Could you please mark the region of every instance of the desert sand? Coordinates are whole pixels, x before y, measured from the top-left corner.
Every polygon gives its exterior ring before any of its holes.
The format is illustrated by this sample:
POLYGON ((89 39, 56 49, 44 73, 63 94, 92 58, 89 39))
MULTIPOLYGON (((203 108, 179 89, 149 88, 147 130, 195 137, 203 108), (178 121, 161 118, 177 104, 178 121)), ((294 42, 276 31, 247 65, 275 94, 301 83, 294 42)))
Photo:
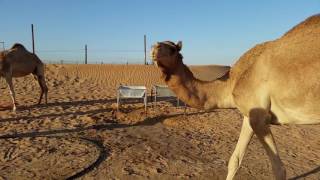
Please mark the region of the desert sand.
MULTIPOLYGON (((188 107, 185 116, 183 107, 176 107, 174 102, 160 102, 155 108, 151 102, 145 115, 142 101, 129 101, 122 106, 120 112, 116 112, 116 91, 118 84, 133 85, 145 85, 150 90, 151 84, 164 84, 160 78, 160 71, 155 66, 133 65, 46 65, 46 76, 49 89, 48 105, 36 105, 40 91, 38 84, 31 75, 26 77, 14 79, 14 83, 18 104, 16 113, 11 111, 11 101, 8 88, 2 78, 0 82, 1 95, 0 100, 0 179, 161 179, 222 179, 226 177, 228 160, 237 141, 240 130, 242 117, 236 109, 219 109, 209 112, 188 107)), ((286 125, 272 127, 281 156, 287 170, 287 177, 291 179, 320 179, 320 125, 286 125)), ((273 178, 270 162, 261 144, 254 136, 236 179, 264 179, 268 180, 273 178)), ((198 78, 205 80, 212 80, 222 75, 229 68, 221 66, 192 66, 192 70, 198 78)))

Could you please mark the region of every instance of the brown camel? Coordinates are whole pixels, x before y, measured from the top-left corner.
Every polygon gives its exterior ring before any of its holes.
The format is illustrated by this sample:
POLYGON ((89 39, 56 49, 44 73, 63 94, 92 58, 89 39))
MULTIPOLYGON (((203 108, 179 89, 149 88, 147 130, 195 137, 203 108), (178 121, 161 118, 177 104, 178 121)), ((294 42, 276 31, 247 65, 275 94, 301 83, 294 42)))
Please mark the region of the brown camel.
POLYGON ((45 95, 45 103, 47 103, 47 95, 48 89, 46 85, 44 73, 44 65, 41 61, 35 54, 28 52, 24 46, 20 44, 16 43, 8 50, 0 52, 0 75, 5 78, 10 90, 10 94, 12 99, 13 105, 13 111, 17 110, 16 109, 16 101, 14 87, 13 89, 12 77, 20 77, 28 75, 32 73, 37 80, 40 86, 41 90, 40 98, 38 104, 40 104, 44 93, 45 95))
POLYGON ((286 171, 280 159, 278 151, 272 134, 269 125, 292 124, 315 124, 320 123, 320 111, 319 107, 320 101, 320 15, 314 15, 296 26, 278 39, 257 45, 244 54, 225 76, 210 82, 207 82, 196 79, 188 68, 182 61, 183 58, 180 52, 182 45, 181 41, 176 44, 169 41, 161 42, 154 45, 151 52, 152 59, 158 66, 162 72, 163 77, 166 83, 176 94, 181 99, 189 105, 193 107, 208 109, 221 108, 238 108, 244 117, 240 135, 235 149, 229 161, 227 179, 233 179, 240 165, 253 134, 255 134, 263 145, 271 162, 272 168, 276 179, 286 179, 286 171))

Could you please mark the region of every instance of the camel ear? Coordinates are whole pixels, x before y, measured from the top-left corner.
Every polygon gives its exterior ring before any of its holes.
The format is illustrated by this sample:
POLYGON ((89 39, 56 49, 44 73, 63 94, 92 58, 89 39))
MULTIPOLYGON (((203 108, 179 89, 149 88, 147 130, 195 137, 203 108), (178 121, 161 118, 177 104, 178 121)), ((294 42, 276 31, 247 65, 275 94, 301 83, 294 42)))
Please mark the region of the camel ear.
POLYGON ((178 51, 180 51, 182 48, 182 41, 178 41, 177 45, 176 46, 178 51))

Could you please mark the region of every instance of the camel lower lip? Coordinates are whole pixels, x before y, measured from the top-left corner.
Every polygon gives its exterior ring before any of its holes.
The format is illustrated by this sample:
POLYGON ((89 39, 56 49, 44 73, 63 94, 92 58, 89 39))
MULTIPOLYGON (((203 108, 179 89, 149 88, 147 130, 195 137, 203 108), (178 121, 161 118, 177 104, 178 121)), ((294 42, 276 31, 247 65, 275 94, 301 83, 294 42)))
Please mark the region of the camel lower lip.
POLYGON ((158 65, 157 61, 154 60, 154 64, 158 67, 158 65))

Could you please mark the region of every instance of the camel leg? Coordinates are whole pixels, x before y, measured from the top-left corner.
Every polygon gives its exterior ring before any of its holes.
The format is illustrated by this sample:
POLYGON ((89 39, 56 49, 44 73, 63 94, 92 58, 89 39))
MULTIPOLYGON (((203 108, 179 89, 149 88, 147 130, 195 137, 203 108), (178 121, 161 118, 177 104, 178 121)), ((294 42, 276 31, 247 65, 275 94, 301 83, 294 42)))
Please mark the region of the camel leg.
POLYGON ((239 168, 245 153, 251 139, 253 135, 253 131, 251 127, 250 126, 249 119, 246 117, 244 117, 242 126, 239 138, 235 149, 229 161, 228 166, 228 174, 226 179, 228 180, 232 180, 234 177, 236 173, 239 168))
POLYGON ((39 104, 40 104, 42 100, 43 94, 45 95, 45 104, 47 104, 47 97, 48 89, 46 84, 45 79, 43 75, 37 75, 38 82, 41 89, 41 92, 40 97, 38 103, 39 104))
POLYGON ((278 180, 282 180, 286 179, 286 172, 284 167, 281 161, 272 133, 269 126, 269 122, 271 117, 269 113, 264 109, 257 108, 250 111, 249 120, 250 118, 250 124, 254 132, 255 133, 265 149, 270 160, 272 165, 272 169, 276 179, 278 180))
POLYGON ((13 89, 12 77, 8 75, 7 76, 6 74, 5 79, 8 85, 10 91, 10 95, 12 100, 13 105, 13 109, 11 110, 16 111, 16 100, 14 88, 13 89))

